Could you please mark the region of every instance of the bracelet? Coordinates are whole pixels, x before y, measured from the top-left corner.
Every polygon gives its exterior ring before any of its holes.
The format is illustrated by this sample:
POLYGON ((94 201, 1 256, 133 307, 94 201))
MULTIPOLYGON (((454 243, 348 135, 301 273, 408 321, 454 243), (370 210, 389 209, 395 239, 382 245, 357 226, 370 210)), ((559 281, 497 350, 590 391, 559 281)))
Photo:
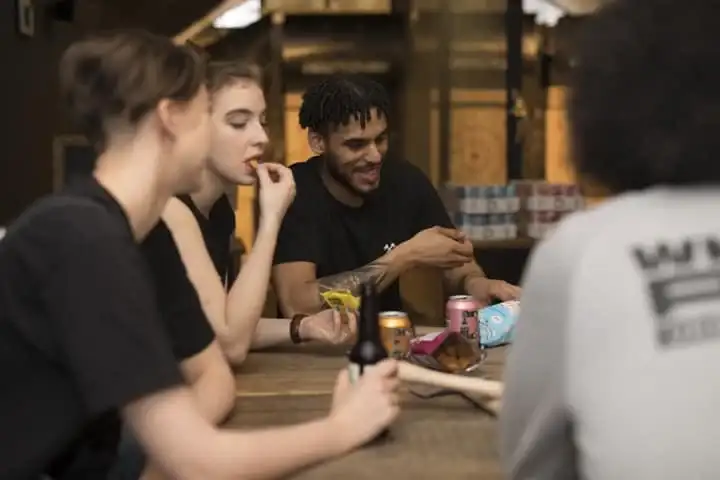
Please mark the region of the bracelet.
POLYGON ((293 344, 299 344, 305 341, 301 338, 299 329, 301 324, 302 320, 308 316, 308 315, 300 313, 293 316, 289 326, 289 330, 290 338, 293 344))

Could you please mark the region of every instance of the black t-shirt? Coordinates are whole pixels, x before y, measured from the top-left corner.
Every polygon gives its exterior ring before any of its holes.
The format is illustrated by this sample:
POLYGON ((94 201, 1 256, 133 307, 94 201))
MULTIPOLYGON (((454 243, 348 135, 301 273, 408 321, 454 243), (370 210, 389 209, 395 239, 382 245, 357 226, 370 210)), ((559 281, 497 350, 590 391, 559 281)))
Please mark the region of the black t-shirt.
MULTIPOLYGON (((305 162, 292 165, 297 191, 296 198, 286 214, 279 235, 274 260, 275 264, 294 262, 310 262, 315 264, 317 278, 352 270, 367 264, 383 255, 388 251, 423 230, 435 226, 452 227, 452 222, 437 192, 425 175, 416 167, 407 162, 389 158, 382 165, 380 185, 364 202, 361 207, 350 207, 336 200, 325 187, 320 176, 323 158, 314 157, 305 162)), ((398 284, 394 282, 381 296, 381 309, 386 310, 402 310, 398 284)))
POLYGON ((232 285, 238 273, 232 260, 231 251, 231 239, 236 227, 234 211, 227 197, 223 195, 215 203, 211 209, 208 217, 203 215, 188 195, 177 196, 192 212, 197 222, 202 234, 206 247, 216 269, 227 289, 232 285))
POLYGON ((114 410, 148 394, 183 383, 159 316, 154 289, 143 258, 134 240, 128 221, 119 205, 102 188, 89 192, 69 191, 40 200, 11 225, 0 246, 0 399, 0 479, 36 479, 54 463, 93 422, 112 414, 114 410))
MULTIPOLYGON (((174 352, 178 360, 184 360, 204 350, 214 339, 214 333, 207 319, 194 286, 188 277, 186 269, 171 233, 166 224, 161 221, 149 234, 142 243, 142 249, 154 278, 160 309, 171 340, 174 352)), ((204 217, 194 204, 189 196, 177 197, 190 208, 201 230, 205 245, 216 269, 225 284, 229 284, 234 277, 234 271, 230 259, 230 239, 235 227, 234 213, 227 198, 223 196, 216 203, 211 210, 209 218, 204 217)))

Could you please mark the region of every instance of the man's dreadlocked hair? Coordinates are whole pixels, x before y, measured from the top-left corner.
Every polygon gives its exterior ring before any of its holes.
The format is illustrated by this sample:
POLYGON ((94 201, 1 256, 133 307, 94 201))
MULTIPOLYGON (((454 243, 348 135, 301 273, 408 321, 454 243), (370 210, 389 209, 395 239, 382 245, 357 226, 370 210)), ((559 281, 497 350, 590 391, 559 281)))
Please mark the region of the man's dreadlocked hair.
POLYGON ((347 124, 353 119, 358 120, 363 128, 367 125, 372 108, 377 109, 380 114, 387 119, 390 107, 390 102, 386 90, 377 82, 366 77, 358 76, 333 76, 314 85, 307 89, 303 96, 302 103, 299 114, 299 122, 301 127, 325 135, 338 126, 347 124))

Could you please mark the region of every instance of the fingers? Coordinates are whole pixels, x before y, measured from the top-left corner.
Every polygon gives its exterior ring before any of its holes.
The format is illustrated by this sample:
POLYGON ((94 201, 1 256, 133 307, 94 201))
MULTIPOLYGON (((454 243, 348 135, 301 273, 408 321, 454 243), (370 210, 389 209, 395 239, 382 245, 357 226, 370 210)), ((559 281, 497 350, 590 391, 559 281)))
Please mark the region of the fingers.
POLYGON ((398 376, 392 376, 390 377, 384 377, 382 380, 382 391, 392 394, 397 394, 400 388, 401 382, 398 376))
POLYGON ((269 173, 273 174, 276 178, 276 183, 288 183, 294 181, 292 171, 285 166, 277 163, 264 163, 258 167, 264 167, 269 173))
POLYGON ((437 227, 433 227, 436 232, 441 234, 447 237, 459 242, 463 242, 466 238, 464 233, 456 229, 441 227, 435 226, 437 227))
POLYGON ((270 177, 269 172, 267 168, 268 164, 261 164, 256 167, 256 172, 258 179, 258 181, 261 187, 265 187, 273 183, 270 177))
POLYGON ((350 381, 349 374, 347 368, 340 369, 340 371, 336 379, 335 390, 339 390, 343 391, 345 389, 350 385, 350 381))
POLYGON ((505 283, 505 285, 496 292, 495 291, 495 295, 499 300, 503 301, 516 300, 520 298, 522 291, 520 287, 505 283))
POLYGON ((330 310, 332 317, 332 326, 334 331, 338 331, 342 330, 345 323, 345 315, 343 312, 332 309, 330 310))
POLYGON ((467 258, 474 258, 474 249, 472 245, 467 243, 456 243, 452 248, 452 252, 454 255, 461 256, 467 258))
POLYGON ((354 337, 357 333, 357 319, 355 314, 350 312, 346 312, 347 318, 347 322, 351 336, 354 337))
POLYGON ((373 376, 382 377, 390 377, 397 376, 399 366, 397 361, 393 359, 385 359, 374 366, 374 368, 370 369, 368 373, 373 376))

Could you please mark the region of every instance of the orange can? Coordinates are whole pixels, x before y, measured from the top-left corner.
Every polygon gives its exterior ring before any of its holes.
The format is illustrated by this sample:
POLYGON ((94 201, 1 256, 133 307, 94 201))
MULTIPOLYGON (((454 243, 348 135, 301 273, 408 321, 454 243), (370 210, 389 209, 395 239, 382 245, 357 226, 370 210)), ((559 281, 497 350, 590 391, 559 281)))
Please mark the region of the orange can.
POLYGON ((398 359, 406 358, 410 352, 410 341, 414 335, 414 328, 406 312, 398 311, 388 311, 379 313, 379 322, 382 341, 390 357, 398 359))

